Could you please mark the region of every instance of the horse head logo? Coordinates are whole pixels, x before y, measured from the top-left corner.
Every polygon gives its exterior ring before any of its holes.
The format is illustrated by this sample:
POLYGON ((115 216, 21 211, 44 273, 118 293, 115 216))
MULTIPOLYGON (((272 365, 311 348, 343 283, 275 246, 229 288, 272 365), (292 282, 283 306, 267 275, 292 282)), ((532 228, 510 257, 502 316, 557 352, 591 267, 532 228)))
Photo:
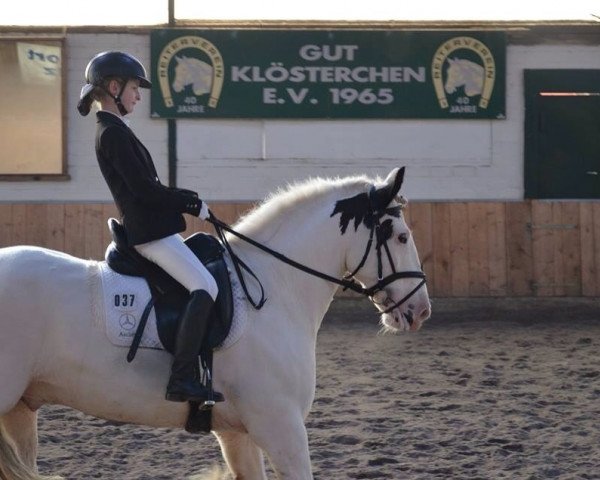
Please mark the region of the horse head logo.
POLYGON ((172 84, 173 90, 178 93, 182 91, 186 86, 191 85, 195 95, 201 95, 209 93, 211 91, 213 79, 213 67, 207 63, 198 59, 184 56, 175 56, 177 64, 175 70, 175 78, 172 84))
POLYGON ((454 102, 453 107, 458 107, 458 111, 464 111, 459 108, 465 106, 464 97, 480 96, 476 104, 468 102, 466 106, 472 108, 471 112, 475 112, 472 107, 484 109, 488 107, 494 87, 496 72, 496 64, 492 50, 481 41, 475 38, 466 36, 461 36, 449 39, 440 45, 432 59, 432 78, 436 96, 440 107, 452 111, 450 101, 454 102), (457 56, 458 50, 466 50, 472 52, 468 55, 477 55, 480 61, 472 61, 457 56), (464 94, 459 94, 460 99, 448 99, 446 94, 455 94, 460 86, 464 88, 464 94))
POLYGON ((193 35, 185 35, 176 38, 165 45, 158 56, 157 71, 161 93, 165 107, 179 109, 189 107, 191 102, 191 107, 202 107, 205 105, 195 105, 199 100, 186 92, 185 88, 190 85, 193 93, 196 97, 208 94, 208 99, 201 99, 209 108, 216 108, 221 94, 225 73, 225 69, 223 57, 215 45, 207 39, 193 35), (172 95, 182 93, 178 98, 172 95))
POLYGON ((465 59, 460 59, 456 58, 448 58, 449 67, 447 70, 447 79, 444 88, 447 94, 451 94, 455 92, 457 88, 463 86, 466 95, 470 97, 481 94, 483 90, 484 76, 484 69, 481 65, 465 59))

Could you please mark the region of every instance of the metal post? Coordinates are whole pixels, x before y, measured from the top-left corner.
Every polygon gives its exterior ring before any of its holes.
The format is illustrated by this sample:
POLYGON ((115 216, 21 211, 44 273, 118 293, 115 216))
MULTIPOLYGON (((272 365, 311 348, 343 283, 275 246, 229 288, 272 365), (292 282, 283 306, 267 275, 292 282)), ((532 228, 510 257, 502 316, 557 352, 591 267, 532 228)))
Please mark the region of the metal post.
POLYGON ((176 26, 175 25, 175 17, 174 13, 175 7, 175 0, 168 0, 168 23, 170 27, 176 26))
POLYGON ((168 133, 168 178, 169 186, 173 187, 177 186, 177 132, 176 123, 175 119, 167 119, 168 133))
MULTIPOLYGON (((177 186, 177 131, 175 119, 167 119, 168 133, 168 182, 171 187, 177 186)), ((176 23, 175 16, 175 0, 168 0, 168 23, 169 27, 174 27, 176 23)))

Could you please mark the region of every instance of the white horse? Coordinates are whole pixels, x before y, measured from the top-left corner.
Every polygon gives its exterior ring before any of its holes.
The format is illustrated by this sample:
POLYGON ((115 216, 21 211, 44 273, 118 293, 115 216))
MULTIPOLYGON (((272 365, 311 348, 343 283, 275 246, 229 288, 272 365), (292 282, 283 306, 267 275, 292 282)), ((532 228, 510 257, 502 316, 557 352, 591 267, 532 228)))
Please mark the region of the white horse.
POLYGON ((450 94, 454 93, 458 87, 463 86, 466 95, 470 97, 475 95, 479 95, 483 92, 484 74, 484 68, 476 63, 465 59, 456 59, 448 58, 449 66, 447 73, 448 77, 445 86, 445 91, 450 94))
MULTIPOLYGON (((134 363, 124 363, 124 348, 111 345, 102 326, 95 322, 92 310, 100 299, 92 297, 101 262, 78 259, 62 253, 35 247, 18 246, 0 249, 0 479, 43 479, 36 472, 37 426, 36 410, 45 404, 62 404, 100 418, 159 427, 180 428, 185 424, 189 406, 165 401, 164 392, 172 357, 163 350, 141 349, 134 363)), ((263 283, 269 299, 261 311, 249 310, 246 331, 235 344, 214 354, 214 385, 227 399, 213 408, 213 429, 228 467, 235 479, 266 479, 263 452, 280 479, 312 479, 311 465, 305 421, 315 394, 316 334, 338 286, 298 270, 232 236, 230 243, 237 254, 250 265, 263 283)), ((393 332, 417 330, 430 315, 430 304, 424 279, 402 273, 421 273, 418 253, 401 211, 406 203, 397 195, 405 169, 394 169, 384 181, 359 177, 312 181, 291 187, 271 197, 236 226, 237 230, 307 266, 338 278, 362 264, 355 276, 360 283, 369 287, 385 277, 378 292, 371 290, 385 328, 393 332), (378 229, 369 252, 364 254, 373 228, 378 229)))

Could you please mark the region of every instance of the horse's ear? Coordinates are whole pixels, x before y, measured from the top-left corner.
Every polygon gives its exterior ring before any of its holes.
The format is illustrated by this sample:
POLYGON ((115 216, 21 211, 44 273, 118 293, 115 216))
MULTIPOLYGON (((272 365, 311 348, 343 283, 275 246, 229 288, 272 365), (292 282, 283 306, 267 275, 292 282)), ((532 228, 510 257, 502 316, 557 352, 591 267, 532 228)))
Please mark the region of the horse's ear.
POLYGON ((377 208, 384 208, 388 206, 397 195, 400 189, 404 179, 405 167, 396 168, 391 171, 386 178, 383 185, 376 190, 375 195, 377 208))

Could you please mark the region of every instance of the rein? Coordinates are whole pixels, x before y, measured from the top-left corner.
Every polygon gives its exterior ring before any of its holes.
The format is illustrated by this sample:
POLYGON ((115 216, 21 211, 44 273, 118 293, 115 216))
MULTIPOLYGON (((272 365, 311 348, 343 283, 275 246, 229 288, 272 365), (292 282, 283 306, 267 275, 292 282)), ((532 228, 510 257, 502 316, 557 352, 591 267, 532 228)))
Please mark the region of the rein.
POLYGON ((235 230, 217 218, 211 211, 207 220, 213 225, 219 238, 228 252, 243 290, 252 306, 258 311, 266 302, 264 287, 254 272, 236 255, 223 232, 226 231, 283 262, 299 270, 316 277, 343 287, 370 298, 396 280, 406 278, 418 278, 422 281, 403 298, 381 313, 388 313, 404 303, 418 291, 426 282, 425 272, 419 271, 407 271, 397 272, 387 242, 388 238, 384 238, 380 221, 384 215, 389 214, 398 216, 402 206, 394 207, 380 211, 373 208, 375 187, 369 193, 370 209, 372 221, 369 237, 364 255, 359 264, 351 273, 341 279, 329 275, 299 263, 243 234, 235 230), (376 249, 378 261, 378 282, 369 288, 362 286, 353 278, 365 264, 371 250, 374 237, 376 241, 376 249), (254 300, 248 290, 242 270, 244 270, 254 278, 260 286, 261 296, 258 301, 254 300), (384 248, 393 273, 383 279, 382 247, 384 248))

